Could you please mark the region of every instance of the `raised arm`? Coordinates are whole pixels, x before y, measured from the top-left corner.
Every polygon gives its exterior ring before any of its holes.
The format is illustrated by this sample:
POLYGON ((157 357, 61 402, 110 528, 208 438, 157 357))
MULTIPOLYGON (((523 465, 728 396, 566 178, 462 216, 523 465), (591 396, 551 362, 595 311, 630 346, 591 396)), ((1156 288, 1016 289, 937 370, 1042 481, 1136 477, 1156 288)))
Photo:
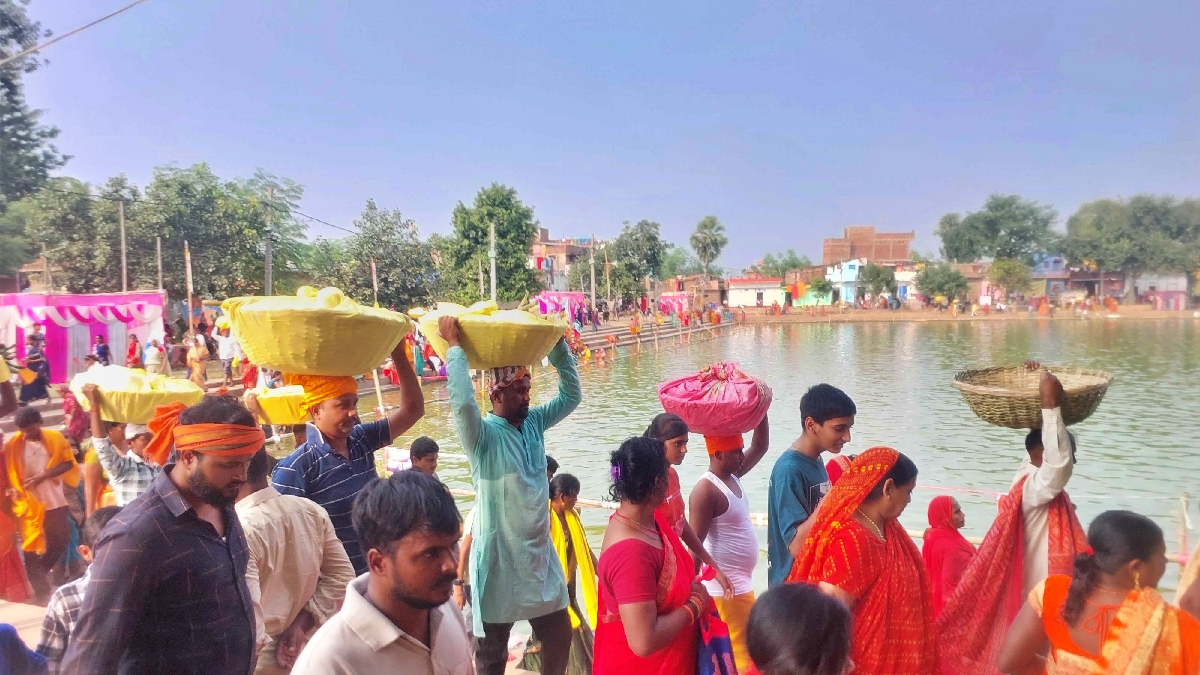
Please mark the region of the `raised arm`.
POLYGON ((754 429, 751 444, 744 456, 743 462, 737 473, 738 477, 742 477, 749 473, 761 460, 765 455, 769 446, 770 437, 768 416, 764 416, 759 425, 754 429))
POLYGON ((83 386, 83 393, 89 402, 90 410, 89 412, 93 447, 104 471, 112 478, 122 475, 131 469, 130 465, 136 461, 127 455, 123 456, 116 451, 107 435, 99 412, 101 394, 95 384, 88 383, 83 386))
POLYGON ((423 417, 425 410, 425 401, 419 380, 411 364, 405 355, 404 343, 402 339, 392 352, 395 370, 398 376, 401 401, 397 411, 388 416, 390 438, 389 443, 412 427, 419 420, 423 417))
POLYGON ((582 395, 578 373, 565 338, 561 338, 549 354, 549 360, 558 372, 559 378, 558 393, 555 398, 535 409, 541 416, 544 430, 552 427, 563 420, 578 406, 582 399, 582 395))
POLYGON ((451 408, 460 440, 464 451, 469 457, 474 458, 483 434, 483 425, 478 406, 475 400, 475 393, 466 356, 461 346, 457 321, 455 317, 444 316, 439 319, 439 333, 449 346, 447 357, 447 386, 449 391, 451 408))
POLYGON ((1063 491, 1073 472, 1073 464, 1071 456, 1071 441, 1062 417, 1061 404, 1063 389, 1058 379, 1050 371, 1043 370, 1040 385, 1043 422, 1042 433, 1043 453, 1042 466, 1027 480, 1024 509, 1048 504, 1063 491))

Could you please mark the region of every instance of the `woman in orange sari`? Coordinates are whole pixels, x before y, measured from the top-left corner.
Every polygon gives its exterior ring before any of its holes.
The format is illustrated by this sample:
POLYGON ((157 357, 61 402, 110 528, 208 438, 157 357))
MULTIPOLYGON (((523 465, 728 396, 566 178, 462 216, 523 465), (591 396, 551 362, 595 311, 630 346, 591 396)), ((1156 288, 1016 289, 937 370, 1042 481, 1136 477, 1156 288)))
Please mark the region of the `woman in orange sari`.
POLYGON ((662 441, 641 437, 627 439, 610 458, 611 498, 621 504, 608 523, 598 564, 598 624, 595 634, 593 675, 690 675, 696 672, 699 646, 698 619, 710 600, 702 585, 694 581, 693 562, 673 528, 656 510, 666 497, 668 465, 662 441))
POLYGON ((1167 566, 1166 547, 1161 529, 1150 519, 1130 511, 1108 511, 1099 515, 1088 528, 1088 550, 1075 557, 1073 576, 1052 575, 1033 590, 1011 627, 999 655, 998 668, 1011 675, 1195 675, 1200 672, 1200 621, 1173 607, 1154 590, 1167 566))
POLYGON ((852 659, 858 672, 867 675, 935 675, 939 670, 930 585, 921 553, 897 520, 909 502, 916 483, 917 468, 909 458, 891 448, 874 447, 857 456, 817 510, 815 523, 806 538, 800 555, 795 561, 787 582, 804 582, 817 585, 828 594, 843 601, 851 610, 853 621, 852 659))

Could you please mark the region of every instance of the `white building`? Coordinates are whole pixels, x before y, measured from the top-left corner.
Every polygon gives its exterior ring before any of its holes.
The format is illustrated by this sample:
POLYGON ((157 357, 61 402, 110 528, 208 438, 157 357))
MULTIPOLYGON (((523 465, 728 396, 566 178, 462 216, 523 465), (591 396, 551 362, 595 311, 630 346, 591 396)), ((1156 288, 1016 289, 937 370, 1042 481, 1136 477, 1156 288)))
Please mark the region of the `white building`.
POLYGON ((786 297, 781 278, 738 278, 727 280, 729 307, 769 307, 776 303, 784 306, 786 297))

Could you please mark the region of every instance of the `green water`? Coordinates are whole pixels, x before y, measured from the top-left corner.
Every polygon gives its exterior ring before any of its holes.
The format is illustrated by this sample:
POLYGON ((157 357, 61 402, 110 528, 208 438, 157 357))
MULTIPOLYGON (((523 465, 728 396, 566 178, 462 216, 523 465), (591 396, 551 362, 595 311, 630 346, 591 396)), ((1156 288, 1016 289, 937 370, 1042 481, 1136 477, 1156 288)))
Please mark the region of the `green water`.
MULTIPOLYGON (((1200 437, 1200 389, 1197 385, 1199 322, 1190 318, 1175 320, 1117 320, 815 324, 726 328, 720 338, 647 350, 601 366, 582 366, 583 403, 567 420, 546 434, 547 451, 582 482, 582 498, 607 498, 607 455, 629 436, 640 434, 660 408, 655 391, 658 382, 693 372, 717 360, 737 360, 746 371, 765 380, 773 389, 770 454, 744 480, 754 512, 766 512, 766 486, 774 460, 801 431, 798 401, 809 385, 829 381, 854 398, 859 412, 847 453, 856 453, 874 445, 890 445, 911 456, 920 468, 919 489, 901 521, 910 529, 923 530, 929 500, 951 488, 967 514, 966 534, 981 537, 994 518, 996 493, 1006 492, 1024 456, 1023 433, 991 426, 976 418, 950 383, 955 372, 964 369, 1018 363, 1026 359, 1111 371, 1116 377, 1096 415, 1071 429, 1078 439, 1078 465, 1067 489, 1085 526, 1096 514, 1109 509, 1130 509, 1154 518, 1165 530, 1171 554, 1178 548, 1180 497, 1184 492, 1200 493, 1200 458, 1194 444, 1200 437)), ((425 386, 427 417, 395 444, 404 447, 419 434, 436 438, 444 453, 461 453, 450 415, 444 383, 425 386)), ((686 494, 706 469, 707 457, 697 435, 679 475, 686 494)), ((471 489, 467 462, 443 457, 438 475, 451 487, 471 489)), ((553 397, 557 380, 552 370, 536 369, 534 403, 553 397)), ((583 509, 583 518, 595 545, 606 521, 607 511, 583 509)), ((1179 569, 1172 564, 1162 585, 1172 587, 1179 569)), ((765 553, 756 574, 765 579, 765 553)), ((362 402, 364 413, 374 405, 373 397, 362 402)), ((393 406, 398 393, 384 394, 393 406)))

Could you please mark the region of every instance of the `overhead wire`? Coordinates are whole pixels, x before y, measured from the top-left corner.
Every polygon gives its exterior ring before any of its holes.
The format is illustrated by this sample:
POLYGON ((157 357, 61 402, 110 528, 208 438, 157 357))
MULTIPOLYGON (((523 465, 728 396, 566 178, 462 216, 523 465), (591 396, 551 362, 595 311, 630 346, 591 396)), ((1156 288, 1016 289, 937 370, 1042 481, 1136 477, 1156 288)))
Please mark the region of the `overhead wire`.
POLYGON ((0 60, 0 67, 4 66, 13 61, 32 53, 38 52, 68 37, 70 37, 124 12, 147 0, 134 0, 134 1, 119 9, 89 23, 30 48, 19 53, 0 60))

